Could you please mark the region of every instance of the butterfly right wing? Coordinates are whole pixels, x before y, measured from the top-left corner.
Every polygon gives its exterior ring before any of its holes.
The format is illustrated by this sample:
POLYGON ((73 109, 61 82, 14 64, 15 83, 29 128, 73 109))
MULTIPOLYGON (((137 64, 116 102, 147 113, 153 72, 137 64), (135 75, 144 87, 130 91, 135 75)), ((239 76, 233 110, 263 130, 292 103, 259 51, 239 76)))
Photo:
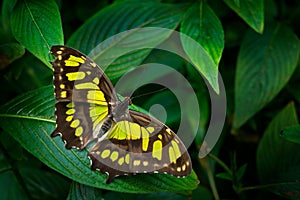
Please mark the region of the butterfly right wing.
POLYGON ((54 70, 54 77, 55 97, 58 101, 56 104, 56 122, 57 126, 51 136, 61 135, 63 140, 66 144, 66 148, 75 147, 81 149, 85 147, 91 141, 98 137, 97 132, 106 118, 110 113, 110 103, 117 101, 117 97, 111 83, 99 66, 86 56, 74 49, 64 46, 52 46, 51 51, 56 60, 52 63, 54 70))
MULTIPOLYGON (((143 159, 149 158, 152 165, 152 170, 155 172, 165 173, 170 174, 177 177, 183 177, 187 176, 191 173, 192 169, 192 165, 190 157, 187 150, 185 146, 178 136, 168 127, 164 124, 158 120, 150 116, 140 112, 132 110, 130 110, 130 114, 133 122, 138 124, 142 127, 149 131, 149 135, 147 138, 146 134, 142 139, 146 138, 145 146, 142 142, 142 149, 144 152, 142 155, 143 159)), ((137 152, 139 147, 135 145, 132 148, 134 152, 137 152)))
POLYGON ((97 169, 103 173, 107 173, 108 175, 107 184, 115 177, 122 175, 129 175, 139 173, 167 173, 177 177, 183 177, 189 175, 192 169, 190 158, 184 145, 175 133, 161 122, 145 114, 136 111, 130 110, 130 118, 118 122, 114 124, 106 139, 97 142, 90 151, 88 155, 92 163, 92 169, 97 169))

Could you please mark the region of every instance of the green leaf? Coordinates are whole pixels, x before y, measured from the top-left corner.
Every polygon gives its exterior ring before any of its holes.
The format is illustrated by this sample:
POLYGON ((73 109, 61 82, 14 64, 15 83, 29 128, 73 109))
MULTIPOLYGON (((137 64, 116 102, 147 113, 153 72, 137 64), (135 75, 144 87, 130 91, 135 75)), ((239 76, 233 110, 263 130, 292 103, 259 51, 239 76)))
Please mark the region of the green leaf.
POLYGON ((157 193, 142 195, 137 195, 136 199, 139 200, 137 199, 150 200, 163 200, 161 199, 168 200, 188 200, 188 197, 186 196, 181 195, 169 192, 160 192, 162 193, 157 193))
POLYGON ((0 165, 0 173, 2 173, 12 168, 11 167, 11 166, 4 154, 1 148, 0 155, 0 162, 1 160, 0 165))
POLYGON ((238 181, 241 181, 245 173, 247 168, 247 164, 245 164, 241 166, 236 172, 236 177, 238 181))
MULTIPOLYGON (((221 58, 224 47, 224 34, 223 29, 221 23, 219 19, 212 9, 205 3, 201 2, 200 4, 195 4, 189 8, 185 14, 185 17, 181 24, 180 31, 185 34, 197 41, 204 49, 209 57, 211 57, 217 67, 221 58)), ((183 37, 183 46, 186 52, 190 53, 190 57, 195 56, 192 51, 190 44, 186 42, 183 37)))
POLYGON ((1 54, 0 61, 0 69, 3 69, 11 63, 24 55, 25 51, 24 47, 16 43, 8 43, 0 45, 0 56, 1 54))
POLYGON ((153 48, 170 36, 171 30, 175 29, 179 23, 183 13, 182 6, 163 4, 150 1, 136 2, 127 1, 115 3, 101 10, 83 24, 71 37, 66 44, 71 46, 86 54, 98 63, 103 69, 109 66, 105 73, 112 79, 117 79, 125 73, 140 64, 146 58, 153 48))
POLYGON ((212 190, 210 190, 204 186, 200 185, 199 185, 196 190, 193 191, 192 196, 192 200, 199 200, 199 197, 201 197, 201 200, 212 200, 214 199, 212 194, 211 191, 212 190))
POLYGON ((8 133, 3 133, 1 134, 0 135, 0 141, 7 152, 9 156, 15 160, 19 160, 24 159, 23 154, 23 149, 18 142, 11 137, 8 133))
POLYGON ((265 184, 276 184, 272 187, 268 187, 270 191, 288 198, 294 198, 299 197, 300 193, 300 182, 299 184, 300 176, 300 156, 299 152, 300 148, 300 145, 287 141, 280 137, 280 132, 283 128, 298 124, 297 114, 293 103, 290 103, 281 111, 274 118, 270 123, 267 128, 259 144, 257 152, 257 166, 258 176, 261 182, 265 184))
POLYGON ((21 199, 23 200, 28 199, 24 191, 19 184, 16 178, 12 172, 13 171, 6 171, 4 172, 0 172, 0 185, 1 199, 17 200, 21 199))
POLYGON ((195 118, 192 114, 189 114, 194 112, 195 107, 194 103, 193 98, 192 96, 187 96, 185 102, 186 100, 188 106, 185 111, 185 116, 184 116, 188 121, 193 130, 197 130, 197 133, 195 137, 194 142, 195 143, 197 148, 200 149, 204 139, 207 132, 208 123, 209 123, 211 115, 211 98, 208 92, 206 83, 205 83, 203 79, 199 79, 195 68, 191 67, 187 67, 189 81, 195 85, 191 86, 195 89, 195 92, 197 96, 199 109, 200 109, 200 120, 195 118))
POLYGON ((51 168, 75 181, 89 186, 122 192, 137 193, 149 193, 154 192, 169 191, 187 194, 197 187, 198 181, 196 174, 194 172, 189 176, 185 178, 177 178, 169 175, 157 174, 141 174, 134 176, 124 176, 115 178, 111 184, 105 184, 107 176, 97 171, 91 171, 90 164, 86 150, 79 151, 74 149, 70 150, 66 149, 60 137, 51 138, 50 135, 55 127, 54 112, 54 106, 55 102, 53 92, 53 86, 48 86, 30 92, 20 96, 11 101, 0 108, 0 126, 13 137, 28 151, 51 168))
POLYGON ((11 26, 12 32, 16 39, 30 51, 34 55, 50 67, 49 61, 50 59, 49 55, 49 51, 52 45, 57 44, 63 44, 63 37, 62 26, 59 11, 57 6, 54 0, 41 1, 39 0, 20 0, 15 7, 11 15, 11 26))
MULTIPOLYGON (((185 62, 184 58, 181 57, 177 55, 172 52, 170 52, 160 49, 153 49, 143 62, 143 64, 148 63, 158 63, 164 65, 169 66, 174 69, 182 73, 184 73, 185 67, 186 62, 185 62)), ((197 78, 199 78, 199 74, 195 74, 197 75, 197 78)), ((166 74, 162 73, 161 76, 163 76, 166 74)))
POLYGON ((69 187, 69 183, 65 178, 61 176, 56 173, 43 170, 36 168, 34 168, 30 165, 22 163, 18 165, 18 169, 20 173, 20 174, 24 180, 23 181, 26 186, 27 189, 30 194, 30 197, 34 199, 44 199, 42 200, 51 199, 61 199, 62 197, 66 197, 67 191, 69 187))
POLYGON ((102 195, 101 190, 96 188, 84 185, 76 182, 72 182, 67 200, 80 200, 84 199, 93 200, 99 200, 103 199, 102 195))
MULTIPOLYGON (((136 195, 134 194, 127 193, 123 193, 111 191, 108 191, 110 192, 106 192, 103 196, 103 199, 105 200, 109 200, 122 199, 124 200, 129 199, 133 199, 131 200, 135 199, 136 195)), ((144 193, 143 195, 145 195, 144 193)))
POLYGON ((246 0, 224 0, 225 3, 235 12, 254 30, 259 33, 263 33, 264 23, 264 0, 250 0, 252 1, 246 0))
POLYGON ((2 16, 1 14, 2 19, 3 20, 1 20, 6 31, 7 30, 9 29, 9 22, 10 16, 13 10, 13 9, 17 2, 17 0, 3 0, 2 3, 2 11, 1 9, 2 16))
POLYGON ((2 151, 0 149, 0 189, 1 199, 19 200, 20 199, 28 199, 23 189, 19 183, 15 175, 11 169, 11 167, 4 155, 2 151))
POLYGON ((53 82, 53 71, 46 67, 41 61, 31 54, 27 53, 19 59, 10 64, 4 74, 5 79, 1 79, 0 85, 6 85, 6 87, 3 87, 3 94, 1 100, 1 104, 3 104, 14 97, 25 92, 47 85, 53 82))
POLYGON ((152 109, 150 113, 151 115, 155 117, 159 120, 169 125, 178 122, 180 119, 180 110, 178 102, 176 98, 172 92, 170 91, 162 91, 164 92, 159 92, 159 93, 152 96, 146 100, 143 106, 146 110, 152 109), (160 105, 166 110, 162 110, 158 109, 161 107, 155 107, 155 105, 160 105), (167 112, 165 114, 167 115, 164 115, 163 111, 167 112), (167 118, 167 119, 164 118, 168 117, 167 118), (163 121, 166 120, 166 122, 163 121))
POLYGON ((235 113, 233 127, 238 128, 246 122, 250 118, 260 110, 275 97, 288 81, 295 69, 299 58, 300 48, 300 43, 298 38, 292 31, 291 29, 282 25, 278 25, 275 27, 266 29, 263 35, 258 34, 251 31, 247 33, 242 43, 238 57, 235 81, 235 113))
POLYGON ((216 174, 216 177, 222 179, 232 181, 233 179, 232 175, 228 174, 230 173, 225 172, 221 172, 221 173, 216 174))
POLYGON ((195 4, 189 8, 181 25, 180 31, 186 35, 181 35, 182 44, 185 51, 195 66, 198 71, 205 77, 213 88, 217 93, 219 92, 218 79, 218 65, 221 58, 222 53, 224 46, 224 35, 221 23, 216 15, 210 7, 205 3, 201 2, 200 4, 195 4))
POLYGON ((287 140, 293 142, 300 144, 300 127, 298 124, 297 126, 293 126, 284 128, 281 132, 280 135, 287 140))
POLYGON ((169 200, 187 200, 188 198, 189 197, 178 194, 170 192, 163 192, 148 194, 139 194, 135 195, 126 193, 114 192, 108 192, 103 195, 103 199, 107 200, 124 199, 124 200, 127 199, 137 200, 141 199, 146 200, 162 200, 160 199, 169 200))

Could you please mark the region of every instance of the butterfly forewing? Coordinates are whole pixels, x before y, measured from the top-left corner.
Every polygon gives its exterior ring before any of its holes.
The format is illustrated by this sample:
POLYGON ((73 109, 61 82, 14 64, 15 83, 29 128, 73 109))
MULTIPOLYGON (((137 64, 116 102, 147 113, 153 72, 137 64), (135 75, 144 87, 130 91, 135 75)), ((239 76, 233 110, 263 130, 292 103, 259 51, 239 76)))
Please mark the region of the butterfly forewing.
POLYGON ((107 77, 97 64, 87 57, 74 49, 63 46, 53 46, 51 49, 51 53, 55 56, 55 60, 52 64, 54 68, 54 78, 55 96, 58 101, 72 101, 92 103, 101 104, 101 103, 106 104, 117 100, 115 92, 111 83, 107 77))

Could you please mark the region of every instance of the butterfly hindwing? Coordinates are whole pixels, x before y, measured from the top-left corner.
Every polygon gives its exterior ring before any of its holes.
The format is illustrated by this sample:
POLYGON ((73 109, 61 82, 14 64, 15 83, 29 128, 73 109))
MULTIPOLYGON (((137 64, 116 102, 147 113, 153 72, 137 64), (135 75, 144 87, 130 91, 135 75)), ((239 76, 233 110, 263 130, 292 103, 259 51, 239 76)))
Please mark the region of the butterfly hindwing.
POLYGON ((57 120, 57 126, 51 136, 53 137, 57 135, 61 135, 63 140, 66 144, 66 148, 75 147, 81 149, 85 147, 90 141, 94 140, 98 136, 94 132, 93 127, 100 125, 102 120, 108 115, 108 108, 104 106, 92 105, 88 103, 76 102, 57 102, 56 105, 56 111, 55 113, 57 117, 56 122, 57 120))
POLYGON ((139 173, 167 173, 179 177, 187 176, 191 171, 191 164, 189 156, 184 145, 177 135, 166 126, 155 119, 145 114, 136 111, 130 110, 130 118, 116 123, 108 134, 107 139, 98 142, 92 149, 89 154, 92 164, 92 169, 98 169, 102 172, 108 173, 108 182, 110 182, 114 177, 126 174, 129 175, 139 173))
POLYGON ((103 173, 107 173, 108 177, 106 183, 110 183, 113 178, 122 175, 131 175, 129 163, 130 155, 128 151, 128 141, 126 140, 119 140, 111 139, 113 140, 105 139, 103 140, 98 142, 89 153, 88 156, 90 158, 92 165, 91 163, 91 168, 94 170, 98 170, 103 173))
POLYGON ((185 146, 178 136, 169 128, 165 125, 159 121, 152 117, 143 113, 132 110, 130 110, 130 114, 133 121, 139 124, 149 130, 149 140, 148 149, 144 151, 152 155, 152 158, 155 158, 154 165, 154 170, 159 172, 166 173, 179 177, 183 177, 189 175, 192 169, 190 158, 185 147, 185 146), (151 130, 153 126, 154 130, 151 130))

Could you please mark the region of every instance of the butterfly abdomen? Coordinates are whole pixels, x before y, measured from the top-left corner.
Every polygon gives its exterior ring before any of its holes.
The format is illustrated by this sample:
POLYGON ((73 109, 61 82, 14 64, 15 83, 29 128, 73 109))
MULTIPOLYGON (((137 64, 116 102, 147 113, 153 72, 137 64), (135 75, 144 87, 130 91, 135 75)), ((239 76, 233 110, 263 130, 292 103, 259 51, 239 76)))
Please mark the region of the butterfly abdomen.
POLYGON ((105 133, 107 133, 111 128, 113 124, 113 121, 109 116, 103 123, 98 134, 97 135, 98 138, 102 138, 100 140, 102 139, 103 135, 105 135, 105 133))

